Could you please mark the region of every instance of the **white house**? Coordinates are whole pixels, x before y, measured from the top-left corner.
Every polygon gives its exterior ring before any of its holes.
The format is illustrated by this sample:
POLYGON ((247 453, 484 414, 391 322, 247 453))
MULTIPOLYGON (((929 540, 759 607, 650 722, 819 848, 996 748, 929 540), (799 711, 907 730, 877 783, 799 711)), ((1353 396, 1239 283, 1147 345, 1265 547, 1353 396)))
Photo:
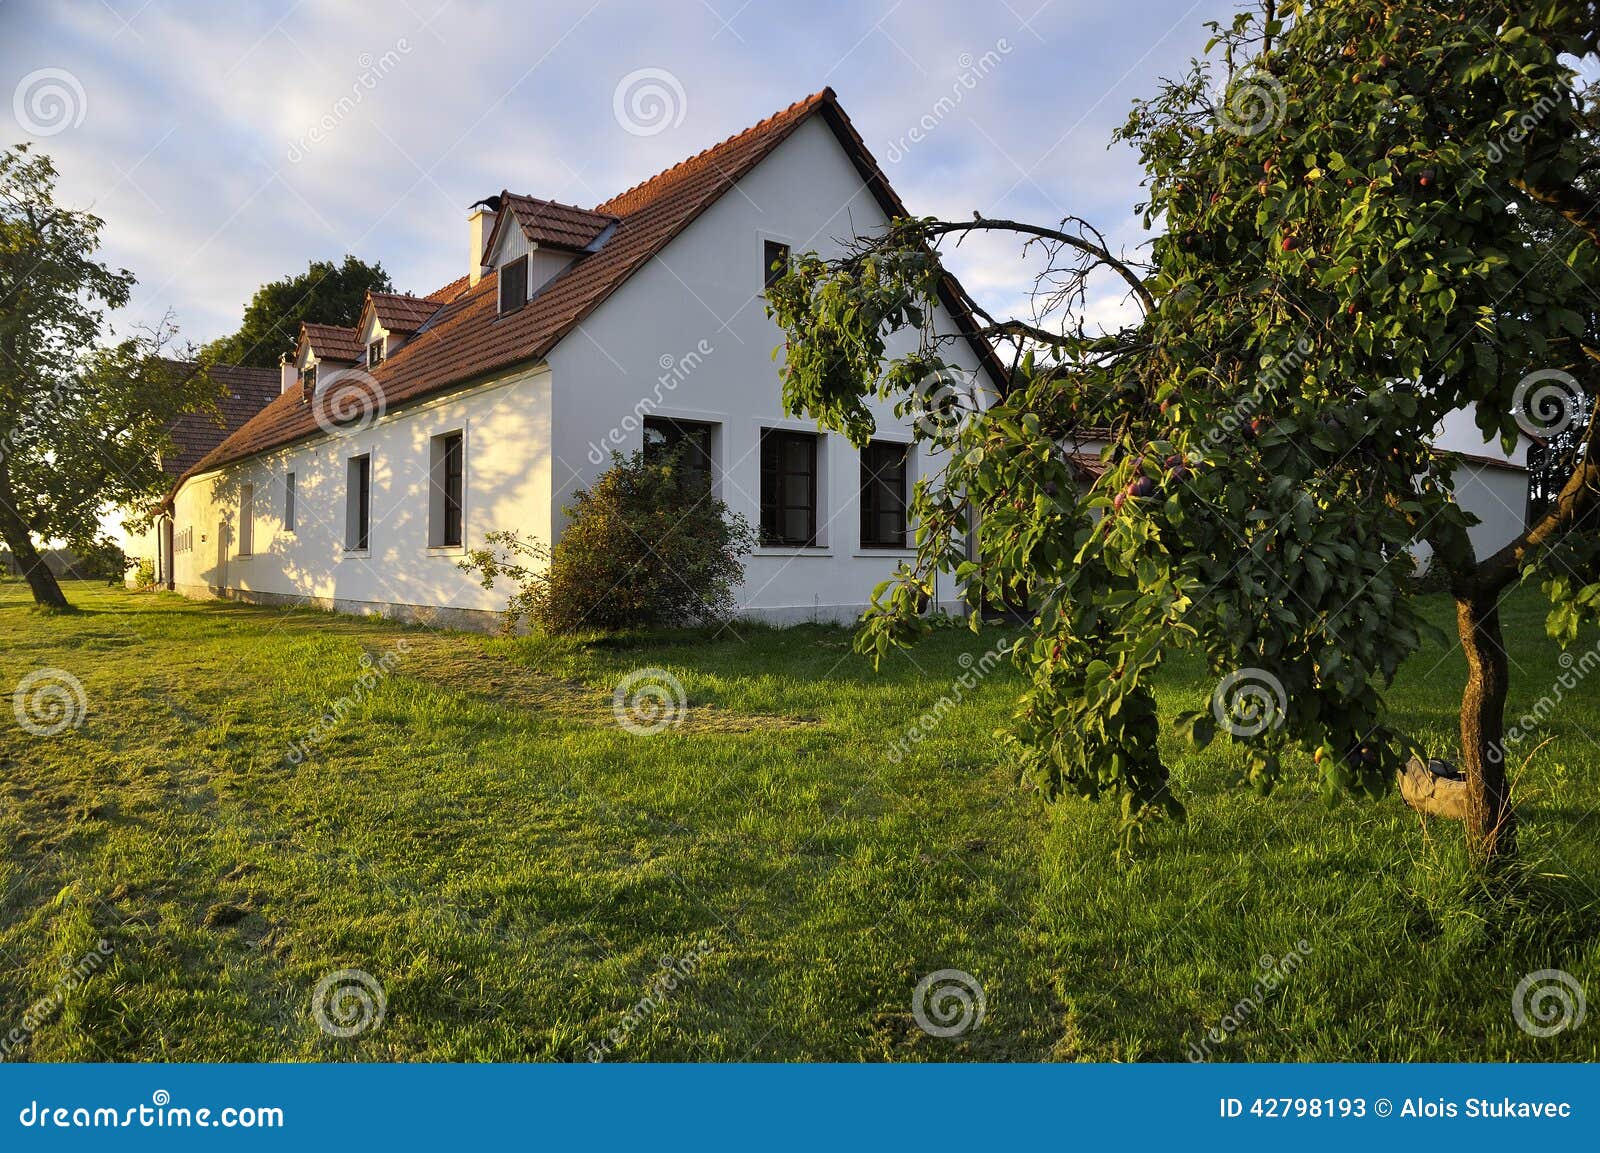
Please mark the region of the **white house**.
MULTIPOLYGON (((926 461, 891 405, 877 405, 878 440, 864 451, 783 412, 773 353, 782 335, 763 309, 768 271, 792 250, 836 251, 839 241, 906 213, 829 89, 589 210, 505 192, 479 203, 469 215, 467 276, 425 297, 373 294, 355 330, 308 325, 281 375, 279 396, 187 471, 170 499, 163 571, 178 592, 484 626, 496 623, 506 592, 484 590, 457 562, 490 531, 508 529, 551 542, 563 529, 562 507, 609 466, 610 452, 687 439, 707 463, 716 495, 762 532, 737 593, 743 614, 777 622, 854 619, 877 584, 909 556, 904 499, 926 461)), ((936 325, 959 339, 948 354, 984 390, 999 384, 999 370, 952 281, 936 325)), ((939 587, 939 602, 956 607, 954 583, 939 587)))
MULTIPOLYGON (((355 329, 306 324, 294 357, 284 359, 277 397, 184 472, 156 535, 163 584, 180 592, 484 627, 497 623, 506 591, 484 589, 457 563, 491 531, 508 529, 549 542, 563 530, 563 507, 608 466, 611 453, 686 440, 706 465, 715 494, 762 532, 737 593, 742 614, 779 623, 857 618, 875 586, 909 556, 905 496, 928 462, 908 423, 877 403, 877 440, 864 451, 783 412, 773 353, 782 336, 763 308, 767 277, 791 250, 837 251, 841 241, 907 214, 832 94, 826 89, 590 210, 504 192, 480 202, 469 214, 467 275, 424 297, 372 294, 355 329)), ((1480 447, 1462 498, 1500 544, 1517 531, 1527 484, 1519 460, 1497 462, 1480 447)), ((1001 386, 1003 370, 980 338, 960 286, 949 280, 936 326, 955 340, 946 352, 984 393, 1001 386)), ((942 573, 935 600, 944 608, 959 607, 959 589, 942 573)), ((908 334, 890 352, 911 351, 908 334)))

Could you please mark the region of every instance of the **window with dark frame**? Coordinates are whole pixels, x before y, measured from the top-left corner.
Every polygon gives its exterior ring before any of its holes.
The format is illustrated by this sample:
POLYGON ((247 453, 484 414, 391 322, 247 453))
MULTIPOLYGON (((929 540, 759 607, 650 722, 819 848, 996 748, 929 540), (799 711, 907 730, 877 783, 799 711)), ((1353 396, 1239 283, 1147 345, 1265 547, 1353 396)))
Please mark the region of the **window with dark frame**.
POLYGON ((254 503, 254 485, 246 483, 241 486, 238 543, 238 556, 245 557, 253 554, 254 503))
POLYGON ((351 552, 369 549, 371 463, 369 454, 349 459, 347 469, 347 516, 346 549, 351 552))
POLYGON ((683 465, 694 481, 706 491, 710 490, 713 477, 712 439, 714 424, 648 417, 644 420, 644 450, 647 461, 662 459, 683 446, 683 465))
POLYGON ((864 548, 905 548, 907 535, 907 501, 909 446, 901 443, 872 441, 861 450, 861 501, 860 542, 864 548))
POLYGON ((291 471, 286 473, 283 525, 285 531, 290 532, 295 531, 296 510, 295 506, 296 496, 296 474, 291 471))
POLYGON ((434 480, 437 490, 435 509, 437 520, 430 534, 430 544, 434 547, 459 547, 463 542, 464 476, 464 436, 458 431, 434 438, 434 480))
POLYGON ((525 255, 503 265, 499 271, 499 313, 504 314, 516 311, 526 303, 528 294, 528 261, 525 255))
POLYGON ((770 288, 774 283, 788 272, 790 259, 790 246, 786 243, 766 239, 763 244, 764 266, 764 287, 770 288))
POLYGON ((316 377, 316 365, 309 365, 300 372, 300 382, 303 392, 308 395, 314 392, 316 377))
POLYGON ((808 547, 817 544, 817 483, 818 435, 765 428, 761 435, 761 540, 762 544, 808 547))
POLYGON ((370 342, 367 347, 367 362, 369 369, 378 366, 385 358, 385 344, 384 339, 380 337, 370 342))

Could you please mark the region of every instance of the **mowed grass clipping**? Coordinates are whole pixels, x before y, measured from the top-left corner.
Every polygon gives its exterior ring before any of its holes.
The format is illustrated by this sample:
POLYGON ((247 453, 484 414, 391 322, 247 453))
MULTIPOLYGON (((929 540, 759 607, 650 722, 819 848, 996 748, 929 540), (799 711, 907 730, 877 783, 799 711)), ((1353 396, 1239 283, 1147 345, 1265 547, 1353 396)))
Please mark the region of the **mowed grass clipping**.
MULTIPOLYGON (((1518 1028, 1512 993, 1530 971, 1561 969, 1591 995, 1600 993, 1600 684, 1579 684, 1517 748, 1526 882, 1513 897, 1486 898, 1467 882, 1459 826, 1423 822, 1396 798, 1323 804, 1307 767, 1269 799, 1239 791, 1229 749, 1169 749, 1189 821, 1158 827, 1134 859, 1116 860, 1114 811, 1073 800, 1048 809, 1019 785, 994 734, 1007 723, 1019 682, 1003 663, 900 756, 893 745, 1006 635, 945 630, 875 673, 841 629, 815 627, 578 643, 493 638, 72 584, 73 614, 39 615, 17 581, 0 585, 0 986, 0 1054, 31 1060, 1181 1060, 1201 1049, 1213 1060, 1571 1060, 1597 1057, 1600 1019, 1539 1039, 1518 1028), (965 970, 983 987, 983 1021, 954 1039, 927 1034, 911 1012, 917 982, 942 969, 965 970), (82 723, 49 737, 29 734, 11 713, 11 687, 39 669, 65 670, 83 686, 82 723), (629 672, 666 670, 687 692, 683 724, 642 737, 616 723, 611 691, 629 672), (351 1037, 330 1036, 313 1013, 317 982, 340 968, 368 972, 385 994, 383 1021, 351 1037)), ((1464 668, 1458 652, 1431 648, 1408 664, 1393 694, 1399 722, 1450 753, 1464 668)), ((1514 667, 1513 714, 1530 709, 1564 671, 1534 595, 1519 592, 1505 607, 1514 667)), ((1198 664, 1178 662, 1167 670, 1164 707, 1202 707, 1213 686, 1198 664)))

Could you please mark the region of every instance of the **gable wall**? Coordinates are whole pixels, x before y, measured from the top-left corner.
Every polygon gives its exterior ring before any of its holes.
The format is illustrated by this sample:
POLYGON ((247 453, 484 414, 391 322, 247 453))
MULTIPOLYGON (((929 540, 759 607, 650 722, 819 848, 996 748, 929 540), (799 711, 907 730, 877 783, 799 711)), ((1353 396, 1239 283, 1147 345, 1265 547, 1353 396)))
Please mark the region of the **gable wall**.
MULTIPOLYGON (((763 238, 788 242, 794 251, 837 252, 835 240, 888 222, 823 119, 814 116, 620 288, 552 351, 555 502, 558 511, 605 468, 611 450, 629 454, 643 445, 642 414, 716 423, 718 494, 732 510, 759 526, 759 434, 763 427, 815 430, 815 424, 783 415, 775 350, 781 331, 765 314, 762 293, 763 238)), ((853 619, 869 600, 872 588, 912 554, 859 547, 859 454, 841 435, 828 433, 820 453, 819 529, 825 547, 814 550, 762 548, 746 562, 747 578, 740 594, 745 610, 774 620, 853 619)), ((892 416, 892 404, 874 403, 880 437, 910 443, 910 425, 892 416)), ((977 360, 964 341, 945 355, 976 373, 977 360)), ((917 447, 912 475, 934 466, 917 447)), ((910 351, 915 341, 901 333, 890 351, 910 351)), ((945 576, 939 599, 951 603, 956 591, 945 576)), ((940 329, 955 333, 955 323, 940 309, 940 329)))

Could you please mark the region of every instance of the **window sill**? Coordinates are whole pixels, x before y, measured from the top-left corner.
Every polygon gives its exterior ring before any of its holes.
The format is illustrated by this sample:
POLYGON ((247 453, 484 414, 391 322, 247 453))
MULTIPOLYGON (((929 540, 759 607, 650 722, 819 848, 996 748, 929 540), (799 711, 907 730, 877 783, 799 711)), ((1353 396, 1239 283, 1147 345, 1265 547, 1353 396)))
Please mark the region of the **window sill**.
POLYGON ((834 555, 832 549, 826 546, 800 546, 768 545, 759 546, 752 550, 752 556, 787 557, 807 556, 830 557, 834 555))
POLYGON ((446 557, 451 556, 463 556, 467 553, 464 545, 429 545, 426 551, 428 556, 446 557))
POLYGON ((878 547, 874 546, 862 546, 860 550, 851 555, 860 558, 913 558, 918 554, 915 549, 893 546, 878 547))
POLYGON ((371 557, 370 548, 364 549, 347 549, 342 552, 341 559, 363 559, 371 557))

